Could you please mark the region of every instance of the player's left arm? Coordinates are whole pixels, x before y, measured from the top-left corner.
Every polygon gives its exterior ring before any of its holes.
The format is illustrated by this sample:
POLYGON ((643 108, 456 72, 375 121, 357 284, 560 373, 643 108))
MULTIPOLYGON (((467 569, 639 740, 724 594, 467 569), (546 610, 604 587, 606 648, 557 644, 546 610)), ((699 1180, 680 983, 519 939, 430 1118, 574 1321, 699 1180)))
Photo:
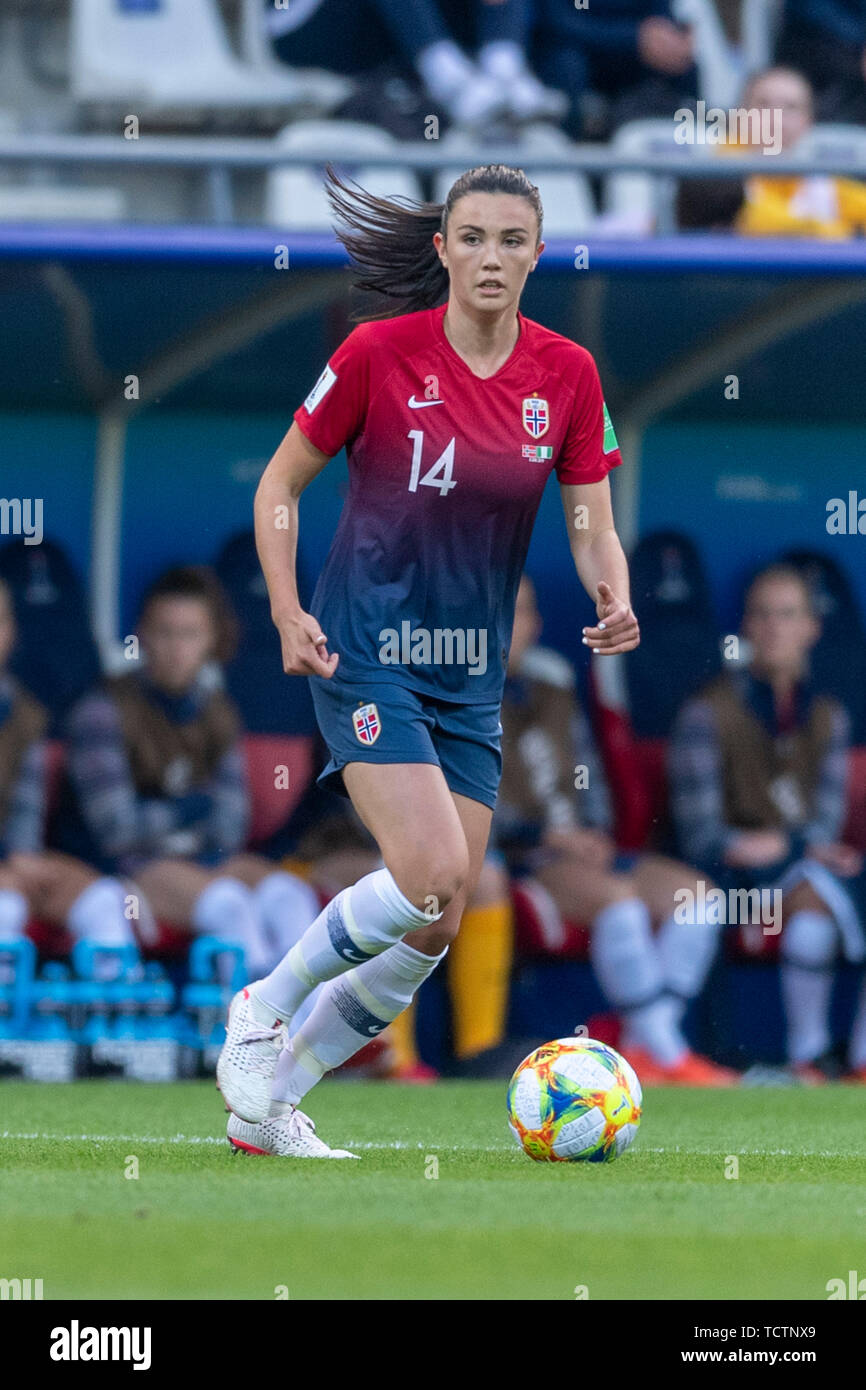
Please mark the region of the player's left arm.
POLYGON ((610 654, 630 651, 639 644, 640 636, 637 620, 631 607, 628 568, 626 559, 614 525, 609 481, 607 477, 595 482, 559 485, 569 534, 569 542, 579 578, 596 607, 599 622, 597 626, 583 628, 583 642, 596 652, 610 654))

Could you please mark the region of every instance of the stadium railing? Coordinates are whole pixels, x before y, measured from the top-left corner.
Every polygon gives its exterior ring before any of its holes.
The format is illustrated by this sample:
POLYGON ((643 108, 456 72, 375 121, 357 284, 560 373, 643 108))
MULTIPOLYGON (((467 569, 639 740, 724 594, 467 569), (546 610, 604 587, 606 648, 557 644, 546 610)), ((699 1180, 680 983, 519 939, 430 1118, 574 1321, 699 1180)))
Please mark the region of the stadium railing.
MULTIPOLYGON (((100 134, 0 134, 0 165, 43 170, 57 167, 184 170, 200 173, 207 180, 209 220, 226 226, 236 220, 233 173, 319 166, 339 160, 339 153, 328 142, 296 152, 284 148, 279 139, 153 136, 141 142, 100 134)), ((799 175, 827 174, 866 179, 866 151, 846 147, 824 150, 820 158, 798 155, 742 155, 734 160, 719 159, 711 148, 685 144, 667 152, 632 151, 603 144, 577 144, 562 149, 529 147, 524 143, 485 144, 485 162, 522 165, 530 159, 534 171, 568 172, 594 176, 629 173, 649 174, 662 180, 666 195, 661 199, 656 230, 663 234, 674 230, 674 204, 676 181, 683 179, 740 179, 758 174, 799 175)), ((376 166, 431 175, 454 164, 454 150, 437 147, 437 142, 416 141, 377 151, 376 166)))

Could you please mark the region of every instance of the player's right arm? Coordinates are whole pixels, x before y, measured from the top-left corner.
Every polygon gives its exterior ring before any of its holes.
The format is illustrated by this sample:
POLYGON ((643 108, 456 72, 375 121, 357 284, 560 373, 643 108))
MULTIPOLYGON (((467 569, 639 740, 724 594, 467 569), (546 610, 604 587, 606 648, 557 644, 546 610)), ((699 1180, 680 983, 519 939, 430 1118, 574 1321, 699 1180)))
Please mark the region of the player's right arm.
POLYGON ((297 424, 293 423, 265 470, 256 493, 254 507, 256 546, 269 594, 272 617, 280 636, 284 669, 287 674, 332 676, 340 659, 336 653, 328 655, 326 643, 314 640, 322 636, 318 620, 303 610, 299 602, 296 579, 296 562, 298 531, 298 506, 301 493, 322 470, 331 457, 309 441, 297 424))

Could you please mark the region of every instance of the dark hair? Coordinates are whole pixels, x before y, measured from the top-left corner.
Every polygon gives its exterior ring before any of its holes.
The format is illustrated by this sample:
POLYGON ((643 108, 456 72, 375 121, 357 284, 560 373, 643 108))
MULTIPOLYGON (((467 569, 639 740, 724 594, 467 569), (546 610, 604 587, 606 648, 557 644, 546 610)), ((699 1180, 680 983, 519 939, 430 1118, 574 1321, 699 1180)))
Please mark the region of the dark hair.
POLYGON ((438 231, 445 237, 450 214, 458 199, 473 192, 512 194, 527 199, 537 216, 539 240, 542 228, 543 212, 539 192, 522 170, 502 164, 478 166, 463 173, 450 188, 444 204, 375 196, 353 181, 344 182, 328 164, 324 184, 336 218, 335 233, 348 252, 359 275, 354 282, 355 288, 382 297, 391 302, 377 312, 353 314, 353 321, 381 319, 434 307, 446 298, 449 275, 439 258, 431 237, 438 231))
POLYGON ((213 658, 220 663, 230 660, 236 651, 238 634, 236 617, 223 587, 216 575, 208 566, 176 566, 162 573, 148 588, 142 601, 139 614, 139 623, 143 624, 153 606, 163 599, 181 598, 198 600, 207 608, 215 633, 213 658))

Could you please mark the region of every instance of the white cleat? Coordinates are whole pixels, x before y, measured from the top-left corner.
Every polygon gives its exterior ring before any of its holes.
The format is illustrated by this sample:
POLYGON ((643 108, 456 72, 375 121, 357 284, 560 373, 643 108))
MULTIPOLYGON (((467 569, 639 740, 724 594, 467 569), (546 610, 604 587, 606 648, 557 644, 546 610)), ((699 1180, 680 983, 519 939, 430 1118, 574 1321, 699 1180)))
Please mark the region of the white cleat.
POLYGON ((259 1124, 249 1124, 231 1113, 227 1126, 227 1137, 233 1153, 242 1152, 258 1155, 335 1159, 355 1159, 359 1157, 343 1149, 332 1149, 316 1136, 314 1121, 296 1108, 289 1115, 267 1118, 259 1124))
POLYGON ((242 1119, 254 1124, 264 1120, 270 1107, 271 1089, 278 1058, 287 1041, 287 1030, 284 1021, 272 1013, 255 995, 256 982, 236 993, 231 1002, 226 1027, 227 1036, 217 1063, 217 1085, 229 1109, 242 1119))

